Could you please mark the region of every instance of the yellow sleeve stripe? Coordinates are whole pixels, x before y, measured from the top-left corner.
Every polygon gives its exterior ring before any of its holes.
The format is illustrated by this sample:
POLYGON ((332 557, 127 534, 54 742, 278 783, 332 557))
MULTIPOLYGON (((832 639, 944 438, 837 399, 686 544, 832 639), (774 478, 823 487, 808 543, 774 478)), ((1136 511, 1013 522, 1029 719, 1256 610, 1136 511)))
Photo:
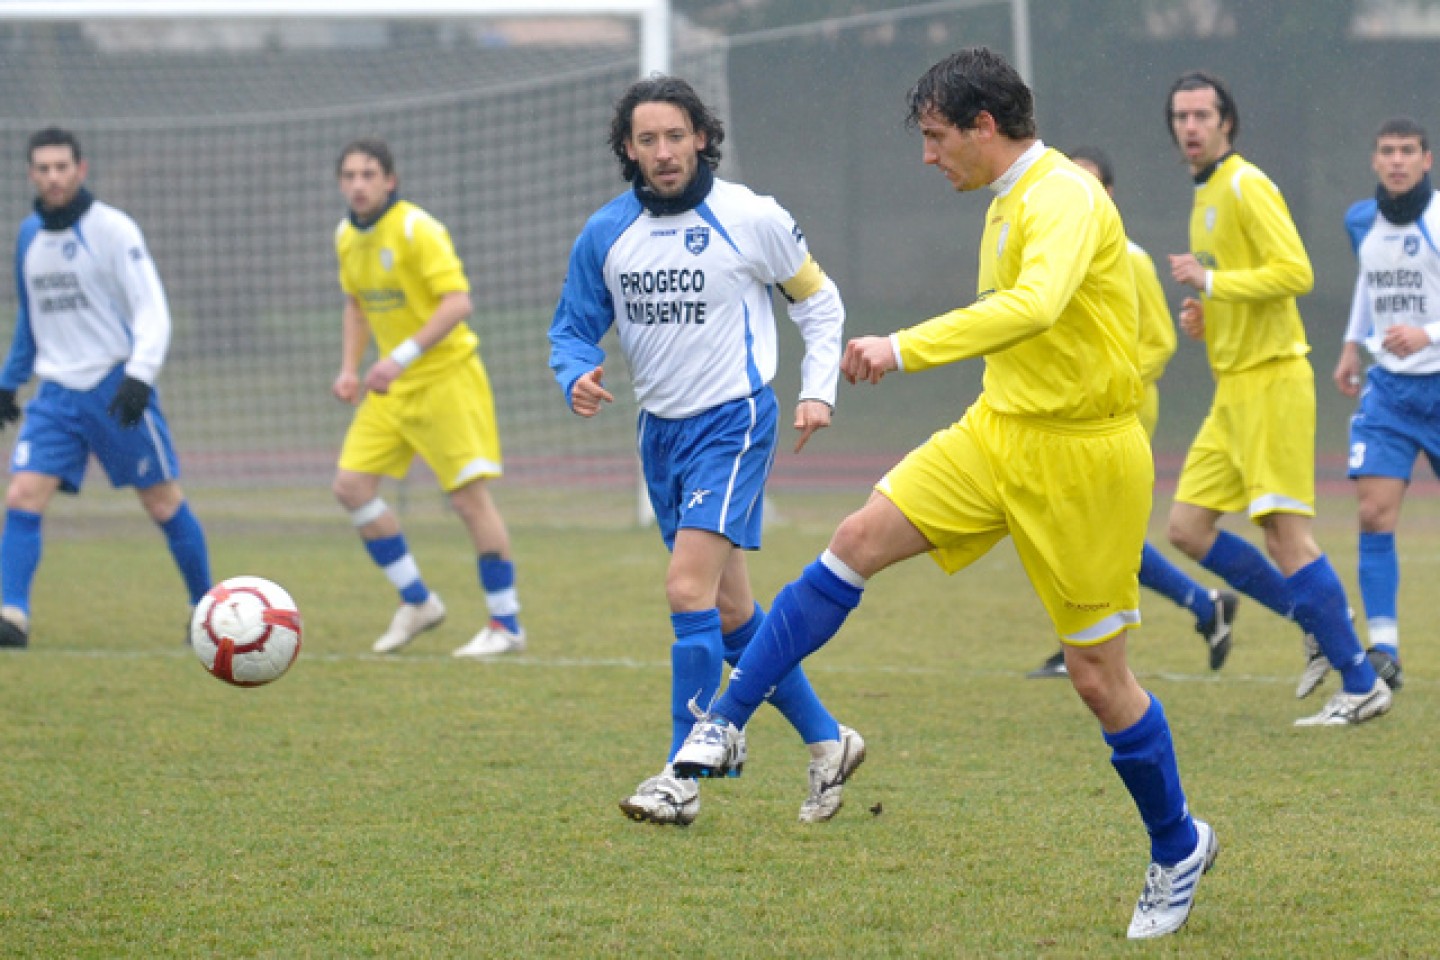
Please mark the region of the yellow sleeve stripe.
POLYGON ((823 271, 813 257, 808 256, 796 275, 780 283, 781 290, 791 302, 803 301, 821 289, 826 277, 823 271))

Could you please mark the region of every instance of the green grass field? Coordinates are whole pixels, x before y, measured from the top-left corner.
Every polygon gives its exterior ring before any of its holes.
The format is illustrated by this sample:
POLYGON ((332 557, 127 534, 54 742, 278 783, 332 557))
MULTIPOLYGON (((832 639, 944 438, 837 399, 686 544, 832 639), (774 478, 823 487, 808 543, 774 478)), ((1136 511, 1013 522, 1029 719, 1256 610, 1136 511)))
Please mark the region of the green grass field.
MULTIPOLYGON (((512 523, 531 650, 495 663, 458 663, 447 655, 480 626, 483 605, 460 529, 428 496, 414 496, 406 518, 413 548, 452 611, 448 623, 390 659, 366 652, 392 611, 393 595, 359 549, 344 517, 318 499, 195 497, 210 532, 216 576, 257 573, 285 583, 305 612, 305 649, 291 674, 269 688, 236 690, 208 677, 181 643, 184 604, 165 547, 128 497, 95 491, 53 513, 37 595, 32 649, 0 656, 0 955, 22 957, 993 957, 1420 958, 1440 952, 1440 813, 1432 733, 1440 719, 1440 653, 1432 639, 1439 613, 1440 501, 1432 492, 1409 502, 1401 539, 1407 682, 1390 717, 1357 729, 1294 730, 1292 720, 1321 704, 1294 700, 1298 631, 1252 605, 1241 608, 1236 651, 1223 673, 1211 677, 1187 617, 1147 594, 1145 629, 1131 640, 1134 669, 1167 705, 1193 809, 1217 826, 1222 849, 1187 929, 1159 943, 1127 944, 1123 933, 1142 881, 1149 847, 1095 724, 1065 683, 1022 679, 1055 643, 1008 544, 955 579, 922 559, 878 577, 845 631, 807 666, 837 716, 865 733, 870 751, 835 822, 807 828, 795 820, 805 789, 806 751, 773 711, 757 714, 744 778, 705 786, 702 816, 690 829, 657 828, 624 820, 615 803, 660 765, 668 738, 668 626, 661 587, 665 558, 654 532, 624 528, 624 503, 575 512, 553 526, 541 494, 499 490, 512 523)), ((751 573, 766 600, 820 549, 837 519, 863 495, 787 496, 751 573)), ((1324 500, 1318 534, 1354 593, 1353 505, 1341 495, 1324 500)))

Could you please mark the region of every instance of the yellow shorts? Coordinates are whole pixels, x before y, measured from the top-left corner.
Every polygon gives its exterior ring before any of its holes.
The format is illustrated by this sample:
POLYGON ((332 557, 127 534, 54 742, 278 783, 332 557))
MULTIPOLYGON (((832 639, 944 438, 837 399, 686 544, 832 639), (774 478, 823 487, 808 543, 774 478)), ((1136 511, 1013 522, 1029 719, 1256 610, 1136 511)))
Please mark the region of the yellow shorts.
POLYGON ((1160 405, 1158 386, 1154 382, 1145 384, 1138 415, 1147 437, 1153 441, 1154 434, 1157 427, 1160 405))
POLYGON ((472 357, 453 371, 409 391, 381 395, 369 392, 360 405, 346 435, 339 458, 341 470, 404 478, 416 454, 422 457, 436 475, 442 489, 448 493, 478 478, 496 477, 502 474, 501 450, 490 384, 478 357, 472 357))
POLYGON ((1256 524, 1273 512, 1314 516, 1315 410, 1314 374, 1307 358, 1301 357, 1274 362, 1252 370, 1220 376, 1212 406, 1186 456, 1174 500, 1223 513, 1246 512, 1256 524))
POLYGON ((1140 623, 1138 573, 1151 503, 1153 464, 1149 444, 1137 418, 1080 424, 1009 417, 996 414, 981 397, 958 423, 935 434, 882 478, 875 488, 894 503, 933 545, 932 558, 950 574, 972 564, 1009 533, 1030 580, 1063 642, 1079 645, 1098 644, 1140 623))

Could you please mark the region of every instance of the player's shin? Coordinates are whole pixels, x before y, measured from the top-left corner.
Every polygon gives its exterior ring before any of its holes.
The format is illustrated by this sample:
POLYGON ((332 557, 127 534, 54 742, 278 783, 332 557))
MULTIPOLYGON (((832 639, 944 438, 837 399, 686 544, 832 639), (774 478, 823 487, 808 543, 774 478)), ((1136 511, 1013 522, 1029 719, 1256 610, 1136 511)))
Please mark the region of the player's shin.
POLYGON ((673 613, 671 617, 675 640, 671 648, 672 670, 672 740, 668 756, 673 759, 697 719, 691 704, 702 713, 710 708, 721 680, 724 647, 721 637, 721 623, 718 609, 712 607, 702 611, 673 613))
POLYGON ((1149 708, 1135 724, 1116 733, 1104 733, 1105 742, 1112 748, 1111 762, 1132 796, 1151 839, 1151 859, 1163 865, 1172 865, 1190 855, 1196 849, 1197 837, 1194 821, 1189 813, 1180 779, 1170 728, 1161 704, 1152 694, 1149 708))
POLYGON ((1364 694, 1374 687, 1377 678, 1361 647, 1350 617, 1343 586, 1326 556, 1322 556, 1292 575, 1287 581, 1294 599, 1294 618, 1305 631, 1313 636, 1328 660, 1342 675, 1345 692, 1353 694, 1364 694))
POLYGON ((817 650, 838 631, 851 610, 858 606, 863 592, 861 588, 844 581, 818 560, 807 567, 800 578, 782 589, 760 629, 741 657, 725 692, 716 702, 711 712, 743 728, 769 692, 807 656, 817 650))

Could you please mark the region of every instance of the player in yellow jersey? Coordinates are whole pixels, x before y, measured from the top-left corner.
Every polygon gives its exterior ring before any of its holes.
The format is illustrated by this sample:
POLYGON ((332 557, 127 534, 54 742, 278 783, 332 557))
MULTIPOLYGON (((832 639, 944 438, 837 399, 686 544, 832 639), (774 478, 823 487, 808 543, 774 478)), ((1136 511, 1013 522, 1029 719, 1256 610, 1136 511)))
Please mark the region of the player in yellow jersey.
POLYGON ((1189 336, 1203 339, 1217 386, 1212 406, 1185 459, 1169 521, 1170 542, 1235 588, 1302 626, 1311 656, 1296 693, 1303 698, 1314 689, 1331 663, 1342 673, 1343 687, 1318 714, 1296 721, 1301 726, 1358 724, 1389 711, 1392 693, 1368 663, 1353 628, 1343 586, 1313 537, 1315 397, 1308 343, 1294 298, 1311 290, 1314 274, 1282 195, 1270 179, 1232 149, 1240 124, 1234 99, 1221 79, 1199 71, 1183 75, 1172 85, 1167 104, 1170 132, 1194 178, 1195 193, 1190 225, 1190 252, 1170 256, 1172 279, 1196 291, 1181 304, 1180 325, 1189 336), (1255 545, 1218 527, 1221 515, 1242 511, 1263 530, 1267 557, 1255 545))
MULTIPOLYGON (((1140 584, 1161 594, 1195 615, 1196 630, 1207 644, 1211 670, 1221 669, 1230 651, 1233 637, 1233 622, 1240 598, 1233 592, 1207 589, 1180 570, 1147 541, 1144 545, 1139 574, 1140 584)), ((1143 248, 1129 240, 1128 251, 1135 278, 1139 308, 1139 372, 1145 389, 1139 412, 1141 422, 1152 441, 1159 417, 1159 392, 1157 384, 1177 346, 1175 327, 1152 259, 1143 248)), ((1105 152, 1095 147, 1081 146, 1067 153, 1075 164, 1098 178, 1110 197, 1114 197, 1114 167, 1105 152)), ((1032 679, 1065 676, 1067 671, 1063 647, 1027 676, 1032 679)))
POLYGON ((969 566, 1008 534, 1065 647, 1070 680, 1099 723, 1120 777, 1134 799, 1151 839, 1151 865, 1128 931, 1131 938, 1157 937, 1178 929, 1189 915, 1198 882, 1218 852, 1214 831, 1188 812, 1167 719, 1159 702, 1139 685, 1126 663, 1126 633, 1139 623, 1137 572, 1150 505, 1153 471, 1149 445, 1136 413, 1143 390, 1137 367, 1137 304, 1124 229, 1115 207, 1098 182, 1037 138, 1031 92, 1009 62, 984 47, 964 49, 929 69, 909 94, 909 122, 922 132, 925 162, 938 168, 958 191, 988 189, 994 194, 981 239, 978 300, 895 334, 850 340, 841 365, 848 381, 877 383, 891 371, 914 372, 975 357, 985 357, 984 391, 959 422, 941 430, 885 475, 865 505, 841 523, 821 557, 781 592, 707 718, 695 726, 673 763, 678 772, 717 775, 731 771, 744 754, 744 726, 775 681, 836 634, 875 573, 925 552, 950 573, 969 566))
POLYGON ((478 339, 466 323, 471 311, 468 280, 445 227, 424 210, 398 198, 398 175, 389 145, 378 139, 359 139, 342 149, 337 165, 338 184, 350 210, 335 236, 343 295, 341 367, 331 389, 338 400, 359 406, 343 443, 333 487, 337 499, 348 510, 370 556, 398 591, 402 602, 387 630, 372 646, 377 653, 393 652, 442 621, 446 610, 439 596, 426 585, 396 518, 378 493, 382 477, 403 478, 417 454, 428 463, 466 527, 478 557, 478 576, 487 601, 490 622, 454 655, 480 658, 524 649, 507 528, 489 493, 487 481, 502 474, 500 444, 490 385, 477 353, 478 339), (373 336, 379 357, 361 377, 360 366, 373 336))

